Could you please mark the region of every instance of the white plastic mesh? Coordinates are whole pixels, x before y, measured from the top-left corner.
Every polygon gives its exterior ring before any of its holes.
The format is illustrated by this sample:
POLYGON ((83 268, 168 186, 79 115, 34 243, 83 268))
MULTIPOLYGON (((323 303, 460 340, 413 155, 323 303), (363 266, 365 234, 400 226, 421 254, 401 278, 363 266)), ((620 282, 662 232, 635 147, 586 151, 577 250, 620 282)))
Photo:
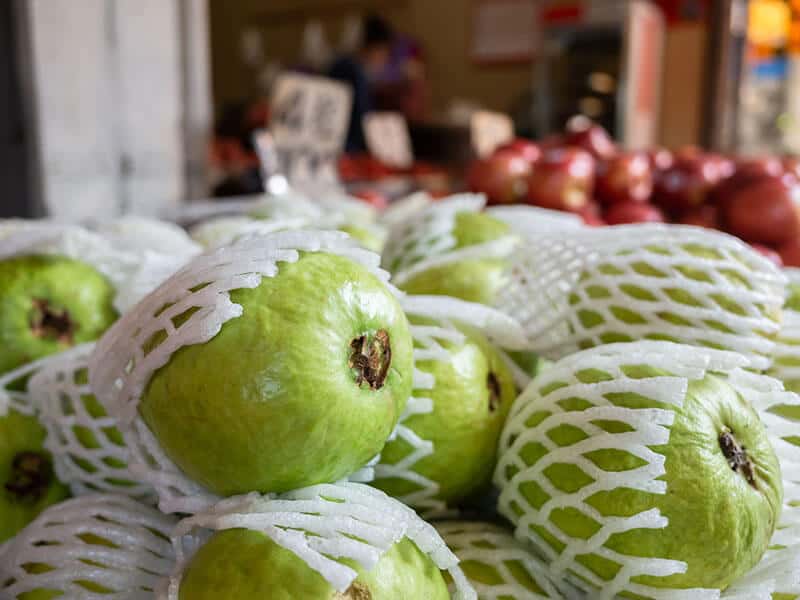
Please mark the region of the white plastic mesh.
POLYGON ((637 409, 614 404, 612 393, 635 393, 663 404, 679 406, 683 403, 689 380, 701 379, 707 371, 745 373, 740 369, 752 367, 752 363, 739 354, 663 342, 643 341, 638 343, 604 345, 566 357, 538 376, 513 406, 500 441, 500 455, 494 481, 501 489, 498 510, 515 524, 518 538, 529 540, 548 565, 553 580, 565 579, 588 592, 593 600, 610 600, 623 591, 658 600, 690 600, 719 598, 719 590, 688 589, 676 590, 658 589, 631 582, 636 575, 665 576, 685 572, 686 564, 679 561, 623 555, 604 546, 611 535, 635 529, 661 529, 669 524, 657 508, 627 517, 607 517, 585 502, 594 493, 623 487, 655 494, 667 493, 666 482, 658 478, 666 473, 664 456, 650 449, 668 442, 675 413, 667 409, 637 409), (587 539, 572 537, 554 525, 551 519, 554 509, 574 508, 598 523, 598 530, 587 539), (607 472, 586 457, 588 452, 615 448, 637 457, 644 463, 639 467, 619 472, 607 472), (559 490, 547 476, 546 468, 554 464, 573 464, 593 481, 573 492, 559 490), (594 553, 622 566, 612 581, 606 581, 575 560, 575 556, 594 553), (587 436, 580 441, 559 445, 547 434, 564 423, 579 429, 587 436), (669 376, 631 378, 624 371, 624 366, 644 364, 669 372, 669 376), (548 498, 539 508, 533 507, 522 492, 526 483, 536 481, 548 498), (532 464, 525 462, 523 448, 528 444, 540 444, 547 452, 532 464), (581 382, 581 373, 598 370, 608 375, 608 380, 590 384, 581 382), (598 420, 621 422, 628 425, 618 433, 607 432, 596 424, 598 420), (531 527, 542 528, 564 546, 560 554, 531 527), (579 399, 588 405, 582 411, 567 411, 560 402, 579 399), (535 415, 535 426, 525 425, 535 415))
POLYGON ((308 220, 300 217, 288 219, 275 219, 265 220, 244 216, 220 217, 206 221, 195 226, 191 230, 191 236, 204 247, 211 248, 227 244, 244 235, 263 235, 284 230, 300 229, 308 225, 308 220))
POLYGON ((36 408, 31 401, 28 393, 26 384, 22 390, 11 388, 20 386, 18 384, 24 381, 35 373, 48 361, 48 356, 37 361, 33 361, 6 373, 0 375, 0 417, 5 416, 9 409, 13 410, 22 414, 31 415, 35 414, 36 408))
POLYGON ((186 261, 201 252, 202 248, 191 239, 183 228, 170 222, 135 216, 125 216, 115 220, 101 222, 96 225, 95 230, 108 240, 116 248, 123 251, 139 254, 150 252, 176 257, 183 257, 186 261))
POLYGON ((519 241, 515 235, 507 235, 492 241, 456 249, 457 240, 453 234, 457 213, 481 211, 485 204, 485 196, 477 194, 458 194, 439 201, 422 211, 412 214, 408 219, 393 226, 390 230, 383 254, 382 263, 393 275, 393 281, 400 284, 417 274, 434 267, 460 260, 476 258, 505 257, 509 255, 519 241))
POLYGON ((448 571, 456 584, 455 600, 473 600, 477 597, 458 565, 458 558, 450 551, 432 526, 421 519, 409 508, 378 490, 359 483, 341 483, 316 485, 272 497, 253 494, 226 499, 204 512, 192 516, 180 522, 174 532, 173 539, 178 561, 168 586, 156 598, 178 600, 181 576, 192 554, 207 536, 207 530, 217 531, 235 528, 244 528, 261 532, 277 544, 291 551, 324 577, 337 591, 344 592, 358 576, 356 570, 338 561, 349 558, 368 570, 372 569, 387 550, 404 537, 408 538, 442 570, 448 571))
POLYGON ((652 338, 736 351, 748 356, 757 370, 769 367, 784 292, 785 278, 774 264, 732 236, 693 227, 654 225, 631 225, 596 229, 577 229, 568 236, 558 233, 527 238, 520 249, 513 253, 509 280, 497 294, 496 307, 521 323, 533 350, 555 359, 580 349, 606 343, 652 338), (697 256, 699 250, 712 256, 697 256))
MULTIPOLYGON (((770 372, 787 385, 800 384, 800 313, 788 307, 784 307, 779 334, 776 339, 773 355, 773 364, 770 372)), ((800 269, 783 269, 789 284, 800 284, 800 269)))
POLYGON ((11 541, 0 565, 0 596, 9 599, 37 590, 50 590, 61 592, 63 598, 79 598, 83 600, 119 599, 132 600, 151 600, 160 580, 169 574, 174 566, 174 555, 169 537, 176 520, 124 496, 99 494, 70 500, 47 509, 11 541), (27 572, 31 565, 45 565, 51 569, 43 572, 27 572), (100 586, 108 592, 90 591, 84 583, 100 586), (107 543, 99 543, 98 537, 107 543))
POLYGON ((279 263, 297 261, 301 251, 334 253, 362 264, 388 285, 388 274, 378 268, 379 256, 355 246, 344 233, 335 232, 293 231, 241 238, 234 243, 205 253, 183 268, 141 301, 115 324, 98 343, 89 361, 91 387, 119 424, 130 452, 129 468, 138 480, 153 485, 159 496, 159 507, 166 512, 193 513, 217 501, 214 496, 186 477, 163 452, 152 434, 138 415, 138 402, 152 374, 168 362, 173 353, 184 346, 205 343, 214 337, 226 322, 241 315, 243 308, 230 300, 230 290, 257 287, 263 278, 275 276, 279 270, 279 263))
POLYGON ((486 523, 449 521, 437 524, 436 528, 451 550, 457 555, 468 578, 472 568, 479 568, 482 572, 480 578, 471 578, 470 582, 476 590, 480 600, 563 600, 563 596, 549 578, 547 566, 507 531, 499 526, 486 523), (543 592, 535 591, 531 581, 543 592), (521 572, 525 577, 515 576, 521 572))
POLYGON ((419 191, 394 201, 383 211, 379 217, 379 221, 386 226, 390 228, 401 224, 409 219, 414 215, 424 210, 434 203, 434 200, 430 194, 424 191, 419 191))
POLYGON ((731 585, 720 597, 724 600, 775 600, 777 594, 783 594, 785 598, 793 600, 800 596, 800 544, 781 549, 769 551, 758 565, 740 580, 731 585))
POLYGON ((46 359, 28 383, 28 392, 32 403, 39 412, 39 419, 47 431, 44 445, 54 458, 55 470, 59 480, 69 485, 74 496, 102 492, 111 492, 148 500, 153 496, 151 487, 136 482, 127 469, 128 451, 119 438, 115 419, 109 416, 93 416, 91 402, 94 398, 87 382, 88 359, 95 344, 86 344, 46 359))
POLYGON ((494 218, 504 222, 515 232, 522 236, 536 236, 557 231, 580 229, 584 227, 583 220, 577 215, 565 212, 517 204, 518 205, 498 206, 488 207, 485 212, 494 218))

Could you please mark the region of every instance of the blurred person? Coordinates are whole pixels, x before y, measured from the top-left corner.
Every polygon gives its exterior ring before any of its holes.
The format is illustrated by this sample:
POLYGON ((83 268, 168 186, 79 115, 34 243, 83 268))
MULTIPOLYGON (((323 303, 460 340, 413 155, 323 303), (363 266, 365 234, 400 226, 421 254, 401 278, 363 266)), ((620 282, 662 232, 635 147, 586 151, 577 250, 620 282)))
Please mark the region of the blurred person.
POLYGON ((389 60, 394 36, 391 26, 383 19, 373 14, 364 19, 362 40, 357 51, 340 56, 334 61, 328 71, 328 76, 348 84, 353 92, 353 101, 345 148, 349 154, 366 151, 366 145, 362 123, 364 115, 374 109, 375 103, 372 87, 372 81, 385 67, 389 60))

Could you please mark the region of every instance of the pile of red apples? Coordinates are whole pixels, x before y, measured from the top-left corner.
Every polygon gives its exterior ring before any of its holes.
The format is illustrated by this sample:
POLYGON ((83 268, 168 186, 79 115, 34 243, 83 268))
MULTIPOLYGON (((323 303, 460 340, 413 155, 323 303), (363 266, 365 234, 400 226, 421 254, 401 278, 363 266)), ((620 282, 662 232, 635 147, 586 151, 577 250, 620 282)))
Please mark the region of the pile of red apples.
POLYGON ((800 266, 800 160, 793 157, 729 157, 690 147, 674 152, 664 149, 636 152, 620 149, 603 128, 594 124, 579 121, 569 124, 564 134, 543 140, 539 143, 519 138, 497 149, 491 156, 474 162, 467 172, 467 182, 471 190, 485 193, 492 204, 523 203, 580 214, 588 225, 597 225, 648 222, 672 222, 719 229, 740 237, 785 266, 800 266))

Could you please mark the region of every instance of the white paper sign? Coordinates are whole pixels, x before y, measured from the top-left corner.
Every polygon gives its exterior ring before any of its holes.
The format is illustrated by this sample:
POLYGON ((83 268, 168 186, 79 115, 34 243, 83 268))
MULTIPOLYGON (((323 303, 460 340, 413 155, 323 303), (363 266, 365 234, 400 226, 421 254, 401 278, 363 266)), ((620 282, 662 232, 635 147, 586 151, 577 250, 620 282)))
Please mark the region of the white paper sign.
POLYGON ((480 157, 488 156, 499 146, 512 140, 514 136, 514 128, 512 119, 506 114, 488 111, 476 111, 472 116, 470 125, 472 144, 476 154, 480 157))
POLYGON ((364 116, 363 124, 367 145, 371 154, 384 164, 389 166, 403 169, 412 166, 414 159, 407 122, 402 114, 394 112, 371 112, 364 116))
POLYGON ((270 124, 270 132, 282 172, 292 181, 336 178, 335 160, 343 148, 349 122, 353 92, 348 86, 330 79, 291 73, 282 75, 276 81, 272 98, 272 114, 270 124))

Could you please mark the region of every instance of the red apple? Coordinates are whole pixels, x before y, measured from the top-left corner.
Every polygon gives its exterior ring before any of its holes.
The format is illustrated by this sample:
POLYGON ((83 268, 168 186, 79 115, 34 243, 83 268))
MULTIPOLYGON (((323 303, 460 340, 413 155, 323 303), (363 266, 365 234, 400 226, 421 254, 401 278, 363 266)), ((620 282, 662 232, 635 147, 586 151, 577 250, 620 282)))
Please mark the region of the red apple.
POLYGON ((610 160, 599 164, 597 170, 596 195, 605 205, 627 202, 648 202, 653 192, 653 174, 649 158, 644 152, 631 152, 619 154, 610 160))
POLYGON ((680 213, 706 202, 712 189, 717 185, 721 177, 718 163, 713 159, 703 156, 678 158, 673 166, 659 174, 656 180, 654 192, 654 202, 663 209, 672 213, 680 213))
POLYGON ((678 222, 682 224, 709 228, 714 229, 720 229, 717 207, 711 204, 706 204, 692 208, 682 214, 678 222))
POLYGON ((784 265, 783 260, 780 254, 776 251, 770 247, 759 244, 751 244, 752 248, 770 260, 778 266, 781 267, 784 265))
POLYGON ((353 191, 352 195, 374 206, 379 209, 383 209, 389 206, 389 200, 384 194, 374 189, 367 188, 357 191, 353 191))
POLYGON ((590 153, 578 148, 564 147, 545 150, 541 158, 532 168, 532 172, 528 180, 528 199, 531 204, 552 209, 576 212, 586 206, 592 196, 594 181, 595 162, 590 153))
POLYGON ((798 213, 798 194, 800 190, 797 185, 788 185, 782 178, 773 176, 763 176, 745 182, 737 188, 729 190, 720 207, 722 224, 727 231, 749 242, 771 245, 777 245, 787 242, 800 234, 800 217, 798 213))
POLYGON ((795 180, 800 181, 800 158, 793 156, 786 156, 781 159, 782 165, 785 173, 793 176, 795 180))
POLYGON ((590 120, 583 117, 574 117, 568 122, 564 140, 565 144, 572 146, 579 147, 591 153, 596 159, 603 160, 609 160, 617 154, 617 148, 614 142, 608 133, 602 126, 595 124, 590 120))
POLYGON ((800 267, 800 238, 796 237, 777 247, 777 251, 786 267, 800 267))
POLYGON ((665 148, 657 148, 649 151, 648 154, 651 164, 652 169, 657 172, 664 171, 670 168, 674 164, 675 160, 673 153, 665 148))
POLYGON ((665 222, 664 214, 656 207, 649 203, 635 202, 627 202, 625 203, 618 203, 611 206, 604 216, 606 222, 610 225, 615 225, 631 223, 665 222))
POLYGON ((590 202, 581 209, 577 213, 583 220, 586 225, 592 227, 597 227, 604 226, 607 224, 601 216, 600 207, 596 202, 590 202))
POLYGON ((516 151, 504 150, 496 152, 487 158, 473 162, 468 171, 467 176, 468 186, 472 191, 485 193, 490 204, 510 204, 520 201, 525 197, 527 189, 527 181, 531 174, 531 165, 525 157, 516 151))
POLYGON ((499 152, 510 151, 518 153, 530 163, 532 164, 539 160, 542 154, 541 148, 535 143, 530 140, 523 138, 516 138, 498 147, 495 152, 499 152))

